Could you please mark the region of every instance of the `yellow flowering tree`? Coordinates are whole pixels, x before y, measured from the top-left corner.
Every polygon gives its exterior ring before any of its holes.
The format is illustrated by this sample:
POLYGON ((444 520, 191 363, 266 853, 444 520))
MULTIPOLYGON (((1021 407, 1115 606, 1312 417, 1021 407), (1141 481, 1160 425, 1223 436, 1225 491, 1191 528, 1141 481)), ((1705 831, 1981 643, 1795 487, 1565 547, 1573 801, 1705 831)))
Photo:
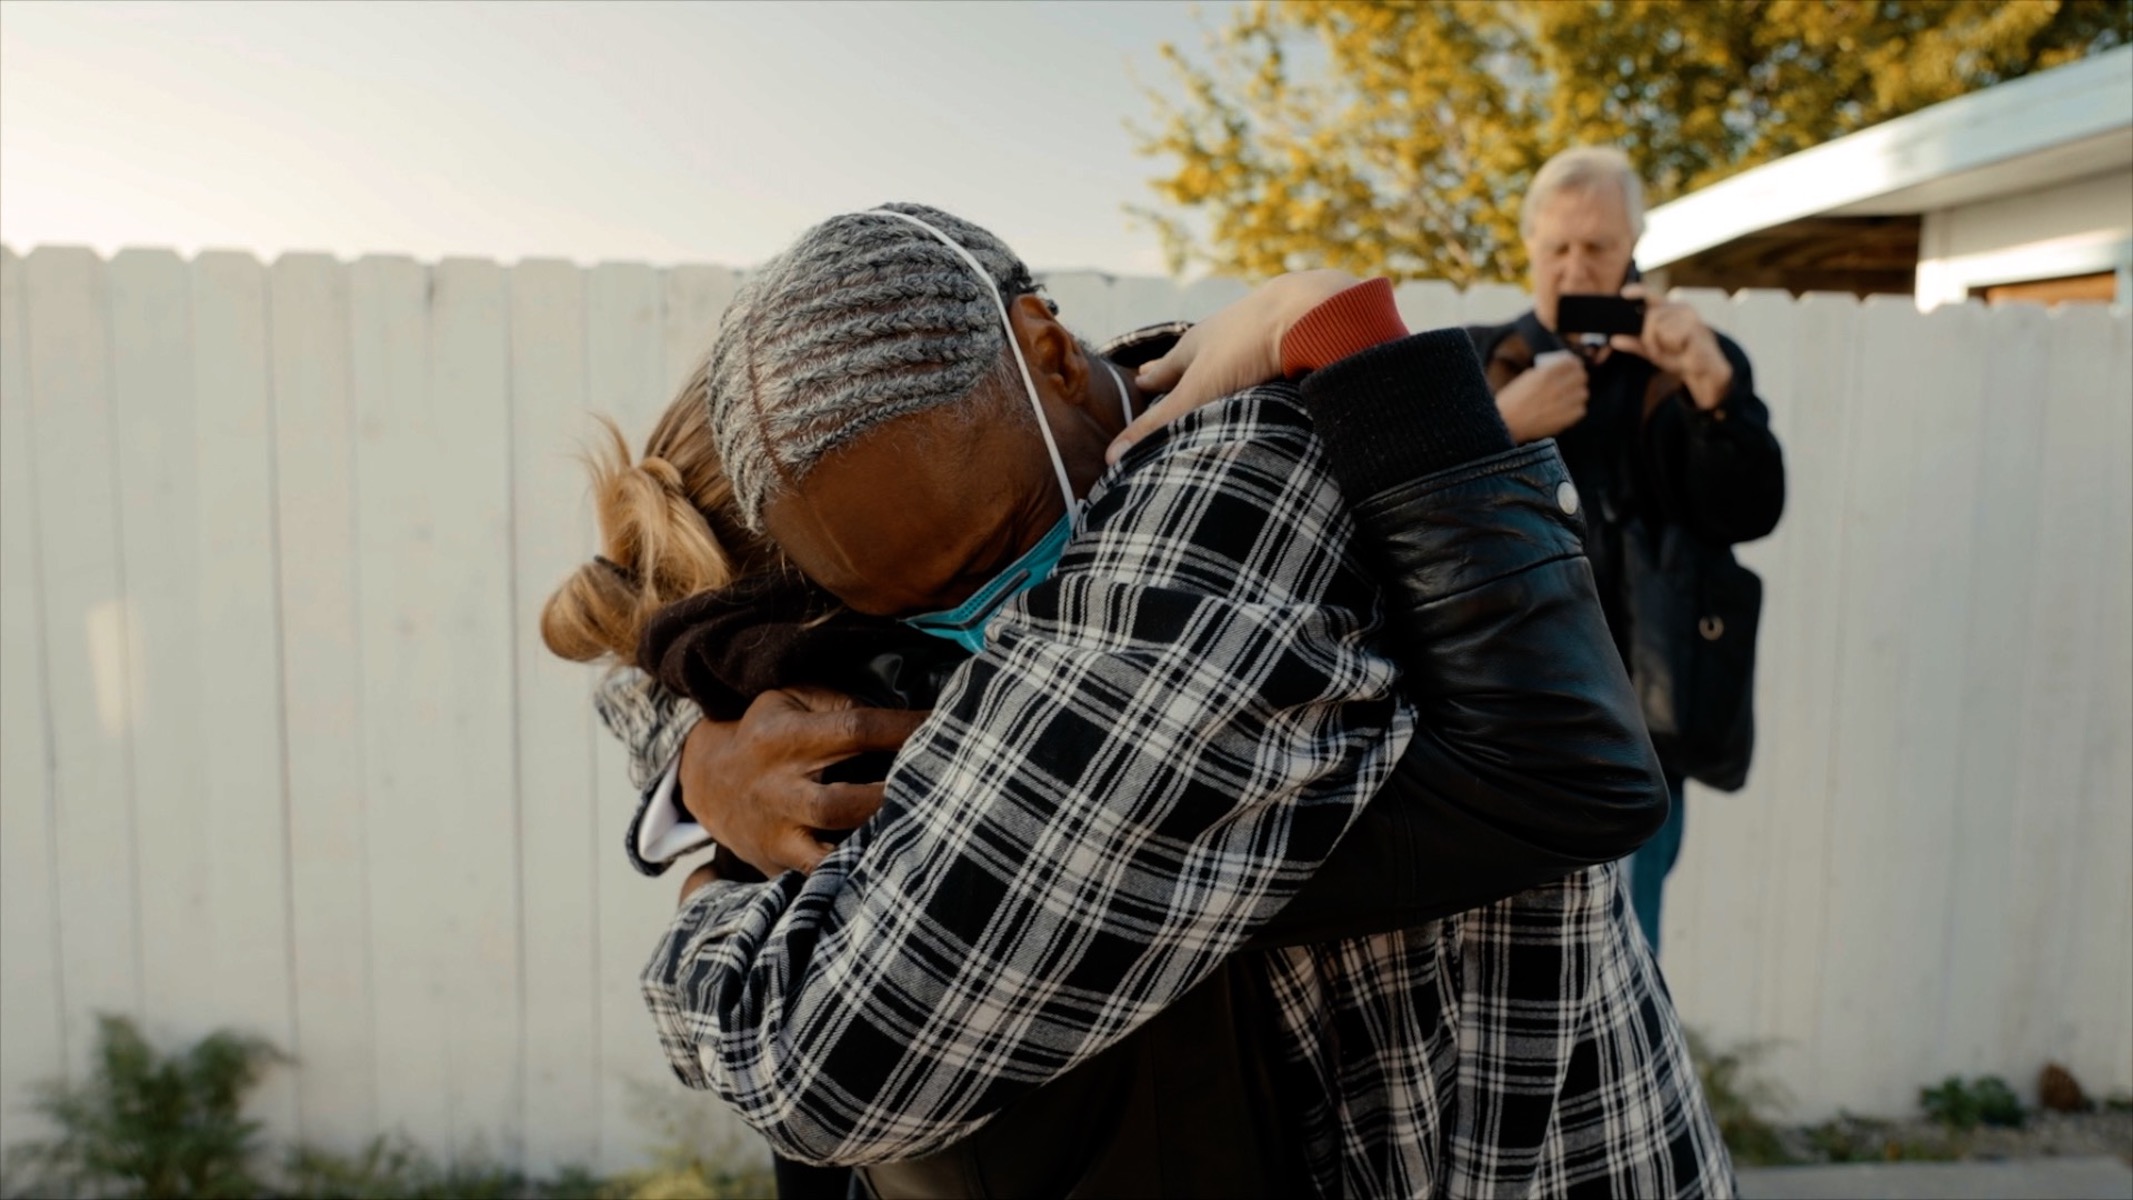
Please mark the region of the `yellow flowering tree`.
POLYGON ((1617 144, 1639 165, 1654 204, 1754 165, 1973 90, 2133 41, 2133 4, 2107 0, 1260 0, 1211 30, 1197 56, 1166 43, 1160 50, 1181 84, 1176 96, 1153 92, 1155 124, 1139 130, 1142 151, 1175 167, 1153 185, 1168 207, 1135 210, 1161 232, 1174 271, 1194 261, 1248 279, 1311 266, 1460 282, 1518 279, 1525 265, 1516 225, 1518 199, 1533 171, 1554 152, 1577 143, 1617 144))

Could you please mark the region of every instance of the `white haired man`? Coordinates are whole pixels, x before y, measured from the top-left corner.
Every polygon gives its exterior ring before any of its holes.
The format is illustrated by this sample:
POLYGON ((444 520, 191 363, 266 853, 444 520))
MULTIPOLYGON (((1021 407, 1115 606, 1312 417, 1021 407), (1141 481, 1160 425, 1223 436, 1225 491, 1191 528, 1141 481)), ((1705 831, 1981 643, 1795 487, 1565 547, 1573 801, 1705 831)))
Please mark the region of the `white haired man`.
POLYGON ((1631 256, 1644 224, 1643 186, 1626 156, 1613 148, 1579 147, 1558 154, 1538 171, 1522 205, 1521 230, 1528 252, 1533 309, 1508 324, 1469 328, 1506 425, 1519 444, 1554 437, 1584 502, 1589 552, 1607 622, 1643 699, 1674 801, 1667 825, 1628 860, 1631 897, 1639 921, 1656 952, 1664 880, 1679 853, 1685 776, 1731 790, 1743 780, 1752 743, 1753 608, 1760 589, 1724 548, 1770 533, 1784 504, 1784 466, 1745 353, 1688 307, 1649 293, 1639 281, 1631 256), (1561 297, 1582 294, 1621 295, 1644 304, 1641 330, 1566 344, 1558 317, 1561 297), (1666 599, 1738 591, 1745 586, 1755 597, 1733 622, 1666 599), (1662 621, 1667 611, 1685 614, 1681 621, 1662 621))

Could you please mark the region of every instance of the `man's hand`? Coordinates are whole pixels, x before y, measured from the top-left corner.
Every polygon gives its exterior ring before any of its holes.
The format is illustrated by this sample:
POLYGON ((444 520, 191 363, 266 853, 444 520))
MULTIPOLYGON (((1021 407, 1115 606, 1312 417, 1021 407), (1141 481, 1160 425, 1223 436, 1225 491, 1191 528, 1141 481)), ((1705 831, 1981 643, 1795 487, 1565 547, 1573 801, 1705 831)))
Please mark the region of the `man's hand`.
POLYGON ((1141 438, 1199 407, 1283 375, 1280 345, 1289 328, 1323 302, 1360 282, 1346 272, 1328 269, 1289 273, 1272 279, 1187 331, 1167 354, 1141 367, 1134 382, 1143 392, 1169 394, 1132 422, 1107 449, 1107 461, 1114 462, 1141 438))
POLYGON ((1615 334, 1610 340, 1611 348, 1644 357, 1661 370, 1681 378, 1698 408, 1710 412, 1726 399, 1734 373, 1718 342, 1717 337, 1693 308, 1681 303, 1649 298, 1648 290, 1641 284, 1631 284, 1622 289, 1624 297, 1647 300, 1644 325, 1641 335, 1615 334))
POLYGON ((1551 437, 1584 418, 1589 398, 1587 368, 1577 356, 1568 352, 1541 355, 1532 367, 1509 382, 1495 397, 1499 411, 1515 443, 1521 444, 1551 437))
POLYGON ((817 836, 817 831, 855 828, 878 810, 884 799, 884 784, 821 783, 818 774, 826 767, 863 751, 896 751, 928 714, 857 706, 847 697, 811 687, 763 692, 737 723, 701 721, 684 743, 679 773, 683 804, 718 844, 770 877, 789 869, 811 871, 832 848, 817 836))

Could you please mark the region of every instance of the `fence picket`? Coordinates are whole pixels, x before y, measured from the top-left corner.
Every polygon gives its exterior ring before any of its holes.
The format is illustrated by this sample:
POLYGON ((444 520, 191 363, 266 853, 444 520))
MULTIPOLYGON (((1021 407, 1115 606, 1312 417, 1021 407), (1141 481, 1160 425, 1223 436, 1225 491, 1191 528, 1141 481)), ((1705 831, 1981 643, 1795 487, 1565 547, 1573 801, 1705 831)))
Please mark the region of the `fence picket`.
POLYGON ((2007 991, 1995 982, 2010 958, 2011 842, 2022 690, 2007 684, 2023 675, 2024 641, 2007 633, 2027 626, 2037 542, 2035 535, 2043 427, 2042 405, 2029 398, 2035 381, 2047 375, 2044 309, 2024 304, 1991 316, 1993 337, 1981 371, 1983 391, 1978 467, 1964 499, 1971 528, 1965 670, 1962 682, 1963 736, 1957 748, 1950 876, 1963 882, 1950 897, 1946 920, 1941 1036, 1952 1070, 1985 1071, 1998 1055, 2007 991))
MULTIPOLYGON (((2087 862, 2077 869, 2090 890, 2080 910, 2087 927, 2082 946, 2133 946, 2133 871, 2128 871, 2123 850, 2133 841, 2133 739, 2126 734, 2133 717, 2133 568, 2105 557, 2097 599, 2097 644, 2091 659, 2093 678, 2088 720, 2085 827, 2087 862)), ((2090 319, 2094 340, 2108 344, 2107 354, 2092 346, 2084 361, 2095 385, 2095 445, 2102 483, 2105 537, 2117 536, 2122 544, 2133 527, 2133 402, 2129 402, 2127 382, 2133 380, 2133 322, 2120 319, 2106 323, 2090 319)), ((2104 1008, 2083 1006, 2074 996, 2133 996, 2133 955, 2082 955, 2067 988, 2068 1008, 2080 1013, 2080 1028, 2069 1056, 2085 1062, 2133 1064, 2133 1023, 2104 1008)))
POLYGON ((281 703, 285 733, 290 861, 290 919, 299 1114, 306 1139, 343 1152, 355 1152, 379 1132, 372 977, 371 882, 368 865, 370 795, 364 785, 364 670, 358 601, 358 501, 355 474, 357 431, 351 386, 350 272, 328 255, 283 256, 271 269, 271 333, 282 644, 281 703))
POLYGON ((523 1088, 520 1059, 524 996, 520 955, 518 808, 514 725, 516 640, 535 635, 513 621, 510 352, 504 275, 494 262, 447 259, 432 272, 429 400, 435 437, 435 476, 424 482, 440 559, 431 613, 446 674, 444 726, 438 733, 431 823, 451 864, 436 890, 457 945, 440 980, 451 1044, 452 1127, 455 1145, 473 1145, 486 1136, 508 1157, 518 1157, 523 1088))
MULTIPOLYGON (((1838 1094, 1859 1096, 1880 1111, 1899 1111, 1911 1102, 1910 1081, 1891 1079, 1886 1048, 1895 1031, 1875 1018, 1887 997, 1877 986, 1881 963, 1896 950, 1890 913, 1915 914, 1901 893, 1902 868, 1916 865, 1919 849, 1892 798, 1900 787, 1903 682, 1910 648, 1902 633, 1919 598, 1899 569, 1912 563, 1909 501, 1915 493, 1915 448, 1907 410, 1892 403, 1858 405, 1851 434, 1856 462, 1873 466, 1851 472, 1843 494, 1844 572, 1838 622, 1845 639, 1837 673, 1835 758, 1846 766, 1834 779, 1828 856, 1830 920, 1825 934, 1822 1012, 1815 1051, 1821 1073, 1838 1094)), ((1921 318, 1909 302, 1873 296, 1860 308, 1860 338, 1865 346, 1915 346, 1921 343, 1921 318)), ((1916 379, 1892 356, 1867 355, 1855 395, 1879 397, 1902 394, 1916 379)))
POLYGON ((96 1032, 90 1013, 143 1015, 139 926, 139 863, 129 762, 138 705, 132 686, 131 648, 136 636, 121 568, 110 367, 110 290, 105 265, 87 250, 39 248, 24 262, 28 391, 31 404, 40 599, 45 620, 46 698, 52 769, 53 853, 58 904, 61 989, 70 1010, 67 1025, 69 1063, 83 1063, 96 1032))
POLYGON ((223 1021, 217 972, 199 967, 214 962, 212 806, 202 745, 205 714, 200 698, 209 661, 200 642, 206 579, 198 560, 206 538, 198 481, 200 462, 191 281, 189 266, 169 251, 128 251, 110 263, 113 397, 118 468, 122 567, 134 622, 132 691, 140 708, 131 763, 140 845, 155 848, 140 860, 143 983, 152 1031, 161 1036, 199 1036, 223 1021))
MULTIPOLYGON (((1971 566, 1976 547, 1974 513, 1968 501, 1980 469, 1987 405, 1985 323, 1981 305, 1944 306, 1924 319, 1910 390, 1883 394, 1914 399, 1908 410, 1931 405, 1932 419, 1909 421, 1914 483, 1906 501, 1910 519, 1901 557, 1882 571, 1903 581, 1900 605, 1906 643, 1896 725, 1897 768, 1892 791, 1883 799, 1902 842, 1901 853, 1879 865, 1884 877, 1899 880, 1894 908, 1882 909, 1914 935, 1892 938, 1877 968, 1883 993, 1932 997, 1947 965, 1950 909, 1961 886, 1945 866, 1956 854, 1960 760, 1954 749, 1964 739, 1963 684, 1967 672, 1971 566)), ((1943 1009, 1934 1004, 1876 1040, 1891 1074, 1896 1063, 1929 1061, 1943 1033, 1943 1009)), ((1896 1082, 1899 1104, 1915 1081, 1896 1082)))
POLYGON ((30 346, 25 325, 24 265, 12 251, 0 247, 0 661, 6 665, 0 672, 0 1147, 50 1132, 21 1102, 36 1084, 65 1077, 68 1016, 58 954, 59 927, 53 844, 53 781, 45 679, 46 637, 38 563, 36 508, 31 447, 34 440, 26 366, 30 346))
MULTIPOLYGON (((2133 571, 2100 555, 2086 658, 2089 670, 2075 826, 2084 832, 2067 874, 2073 882, 2074 937, 2058 1003, 2064 1016, 2062 1042, 2051 1050, 2081 1061, 2133 1061, 2133 1034, 2107 1015, 2069 1000, 2094 993, 2133 997, 2133 963, 2089 948, 2105 945, 2133 945, 2133 874, 2126 870, 2122 849, 2133 841, 2133 744, 2127 716, 2133 709, 2133 571)), ((2110 322, 2099 308, 2062 313, 2069 348, 2080 360, 2069 364, 2067 386, 2081 397, 2088 499, 2100 538, 2124 541, 2133 527, 2133 398, 2123 384, 2133 377, 2133 336, 2126 321, 2110 322)))
MULTIPOLYGON (((284 777, 275 502, 265 271, 249 254, 204 253, 191 264, 193 345, 198 541, 200 755, 210 828, 207 899, 218 1006, 224 1022, 257 1031, 285 1049, 292 1046, 288 853, 284 777)), ((278 1072, 262 1082, 253 1103, 270 1136, 286 1139, 296 1133, 296 1089, 290 1073, 278 1072)), ((136 778, 136 806, 152 803, 153 780, 136 778)))
POLYGON ((525 970, 525 1118, 529 1152, 540 1166, 593 1160, 600 1126, 599 1059, 596 872, 598 860, 612 850, 595 835, 592 671, 550 655, 537 638, 541 608, 550 594, 593 550, 587 474, 569 451, 572 446, 598 447, 600 435, 586 413, 585 274, 567 262, 521 262, 511 273, 513 520, 518 637, 514 639, 518 676, 517 729, 525 970))
MULTIPOLYGON (((1760 638, 1756 785, 1778 805, 1766 850, 1773 876, 1766 893, 1761 970, 1766 1015, 1756 1031, 1773 1042, 1771 1067, 1810 1111, 1817 1094, 1800 1083, 1815 1076, 1824 953, 1831 919, 1823 867, 1828 851, 1836 678, 1844 643, 1836 620, 1844 582, 1844 486, 1854 459, 1851 427, 1862 347, 1858 304, 1849 296, 1819 295, 1804 298, 1794 312, 1791 340, 1746 346, 1758 371, 1789 370, 1789 389, 1766 391, 1787 454, 1788 508, 1769 544, 1749 548, 1777 555, 1785 573, 1766 572, 1766 623, 1760 638)), ((1704 839, 1692 822, 1684 853, 1716 867, 1739 854, 1739 849, 1704 839)), ((1717 1022, 1718 1015, 1684 1005, 1684 1016, 1693 1022, 1717 1022)), ((1700 977, 1693 961, 1674 958, 1667 960, 1700 977)))
MULTIPOLYGON (((2085 962, 2099 951, 2087 935, 2114 922, 2083 908, 2114 890, 2108 882, 2085 878, 2101 861, 2112 875, 2126 874, 2122 861, 2096 841, 2124 823, 2115 813, 2129 792, 2088 794, 2107 780, 2089 777, 2088 738, 2098 686, 2099 635, 2106 624, 2125 625, 2126 613, 2104 611, 2103 597, 2125 595, 2118 583, 2105 584, 2103 572, 2125 573, 2125 564, 2100 551, 2126 543, 2126 526, 2111 527, 2116 478, 2128 469, 2126 460, 2105 457, 2124 443, 2118 429, 2128 406, 2122 377, 2115 393, 2105 372, 2121 361, 2101 311, 2061 309, 2047 321, 2048 370, 2035 392, 2041 399, 2045 469, 2040 480, 2036 559, 2023 666, 2025 705, 2020 721, 2011 920, 2015 947, 2002 969, 2011 992, 2001 1052, 2011 1046, 2034 1062, 2071 1057, 2071 1048, 2116 1041, 2067 990, 2073 980, 2114 974, 2085 962)), ((2124 739, 2125 719, 2120 716, 2116 738, 2124 739)))
POLYGON ((443 795, 449 693, 436 592, 441 556, 428 489, 445 464, 429 391, 429 271, 402 257, 365 257, 349 267, 351 394, 356 436, 353 449, 357 539, 358 641, 362 656, 361 713, 377 1108, 380 1125, 420 1132, 427 1142, 451 1145, 451 1032, 443 981, 452 977, 450 958, 460 949, 456 915, 444 910, 428 881, 445 879, 463 853, 496 852, 495 840, 448 846, 431 820, 458 798, 443 795))

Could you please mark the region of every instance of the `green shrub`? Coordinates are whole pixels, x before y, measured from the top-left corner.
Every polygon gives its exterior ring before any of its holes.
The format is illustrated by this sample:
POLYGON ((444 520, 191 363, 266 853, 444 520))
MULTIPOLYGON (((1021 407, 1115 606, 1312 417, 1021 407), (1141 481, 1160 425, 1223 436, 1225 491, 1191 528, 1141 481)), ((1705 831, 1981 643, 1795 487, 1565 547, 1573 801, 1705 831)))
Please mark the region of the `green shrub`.
POLYGON ((1718 1052, 1696 1031, 1684 1031, 1707 1103, 1736 1162, 1746 1165, 1780 1165, 1794 1160, 1766 1113, 1786 1102, 1781 1088, 1754 1072, 1755 1065, 1771 1051, 1773 1042, 1743 1043, 1718 1052))
POLYGON ((344 1156, 301 1145, 288 1154, 279 1193, 295 1200, 591 1200, 600 1195, 604 1182, 580 1167, 566 1168, 556 1179, 537 1179, 513 1168, 477 1156, 463 1157, 443 1164, 402 1135, 376 1137, 356 1156, 344 1156))
POLYGON ((1950 1076, 1938 1086, 1921 1089, 1920 1103, 1928 1117, 1954 1131, 1969 1131, 1981 1124, 2000 1127, 2019 1128, 2025 1123, 2026 1115, 2018 1098, 2007 1084, 1997 1076, 1983 1076, 1967 1084, 1958 1076, 1950 1076))
POLYGON ((625 1174, 610 1181, 602 1193, 604 1200, 742 1200, 775 1196, 776 1190, 766 1150, 760 1141, 746 1143, 735 1137, 718 1101, 708 1096, 675 1097, 666 1092, 639 1085, 635 1090, 634 1107, 658 1132, 654 1148, 655 1166, 649 1170, 625 1174))
POLYGON ((594 1200, 612 1185, 580 1167, 566 1168, 553 1178, 538 1179, 477 1157, 442 1164, 401 1135, 377 1138, 359 1154, 348 1157, 304 1146, 288 1151, 276 1177, 259 1173, 259 1124, 241 1117, 243 1100, 270 1066, 291 1060, 266 1041, 225 1031, 214 1033, 181 1052, 165 1055, 152 1048, 128 1018, 102 1015, 92 1071, 81 1083, 40 1085, 34 1107, 55 1126, 54 1138, 24 1143, 10 1153, 0 1195, 45 1198, 78 1196, 234 1200, 270 1196, 323 1200, 594 1200))
POLYGON ((510 1167, 474 1155, 443 1164, 402 1135, 376 1137, 359 1153, 349 1157, 301 1145, 288 1154, 279 1193, 295 1200, 597 1200, 609 1184, 582 1166, 566 1166, 554 1178, 536 1178, 510 1167))
POLYGON ((264 1187, 253 1171, 260 1126, 241 1115, 242 1100, 270 1066, 288 1059, 265 1040, 220 1030, 177 1054, 160 1055, 127 1017, 100 1015, 92 1071, 81 1082, 40 1084, 32 1107, 57 1128, 54 1138, 24 1143, 12 1153, 10 1177, 30 1195, 200 1198, 242 1198, 260 1195, 264 1187))
POLYGON ((553 1177, 540 1178, 476 1157, 442 1163, 404 1136, 379 1137, 353 1157, 301 1146, 290 1154, 284 1167, 285 1193, 294 1200, 738 1200, 776 1195, 764 1151, 731 1135, 713 1097, 675 1096, 639 1085, 633 1102, 641 1117, 656 1130, 655 1167, 604 1179, 581 1167, 566 1167, 553 1177))
POLYGON ((1875 1122, 1841 1113, 1838 1118, 1810 1127, 1806 1132, 1808 1143, 1819 1158, 1830 1163, 1846 1163, 1881 1160, 1885 1122, 1875 1122))
POLYGON ((1962 1158, 1967 1148, 1960 1138, 1946 1134, 1936 1137, 1908 1138, 1902 1135, 1899 1123, 1840 1112, 1839 1117, 1807 1128, 1803 1132, 1811 1160, 1835 1163, 1918 1161, 1950 1161, 1962 1158))

